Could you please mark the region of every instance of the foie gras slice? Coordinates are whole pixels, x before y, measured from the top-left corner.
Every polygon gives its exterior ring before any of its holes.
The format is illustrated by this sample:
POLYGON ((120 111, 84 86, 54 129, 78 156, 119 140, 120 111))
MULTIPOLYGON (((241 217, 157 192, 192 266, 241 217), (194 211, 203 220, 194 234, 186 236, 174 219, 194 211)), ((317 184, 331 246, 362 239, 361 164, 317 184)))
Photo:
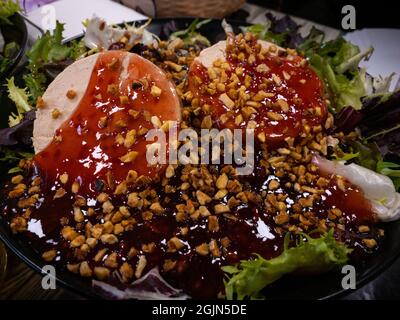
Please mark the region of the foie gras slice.
POLYGON ((174 86, 167 78, 163 71, 149 61, 135 54, 121 51, 106 51, 77 61, 65 69, 49 86, 43 96, 43 106, 38 110, 35 122, 33 139, 35 151, 34 163, 45 176, 57 181, 60 175, 67 173, 69 183, 78 182, 83 191, 93 191, 99 183, 114 186, 126 180, 132 180, 136 175, 152 179, 159 175, 165 167, 165 164, 148 163, 146 156, 146 149, 154 145, 154 141, 146 141, 146 136, 150 129, 166 130, 173 125, 177 125, 181 119, 181 105, 174 86))
POLYGON ((188 81, 190 90, 202 108, 205 117, 211 117, 211 121, 205 121, 204 126, 211 123, 221 128, 227 128, 254 129, 257 136, 261 142, 278 143, 289 137, 295 137, 315 126, 318 126, 326 120, 327 111, 322 82, 310 67, 305 59, 299 56, 292 50, 287 50, 265 41, 253 39, 245 45, 236 38, 229 41, 221 41, 209 48, 203 50, 190 66, 188 81))

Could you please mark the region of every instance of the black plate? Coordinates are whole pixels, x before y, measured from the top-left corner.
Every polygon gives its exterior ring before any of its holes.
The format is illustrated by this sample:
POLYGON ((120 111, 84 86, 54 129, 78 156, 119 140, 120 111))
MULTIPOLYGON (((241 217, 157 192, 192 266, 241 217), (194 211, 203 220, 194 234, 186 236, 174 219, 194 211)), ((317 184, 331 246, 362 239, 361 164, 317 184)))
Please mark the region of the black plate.
MULTIPOLYGON (((268 287, 265 292, 267 299, 326 299, 342 297, 352 292, 343 290, 341 286, 341 280, 343 276, 339 273, 326 274, 315 276, 303 277, 287 276, 268 287)), ((386 236, 378 254, 374 255, 363 268, 357 267, 357 289, 369 281, 370 281, 387 269, 400 254, 400 221, 396 222, 384 224, 386 236)), ((42 268, 45 264, 38 253, 30 246, 24 240, 23 236, 18 236, 12 235, 1 214, 0 216, 0 238, 7 246, 11 250, 31 267, 35 270, 40 273, 42 268)), ((90 285, 90 281, 86 280, 72 274, 67 271, 57 270, 57 280, 60 285, 66 288, 74 291, 87 298, 102 298, 99 293, 92 289, 90 285)), ((163 38, 168 34, 168 25, 172 22, 180 29, 186 28, 193 19, 158 19, 153 21, 147 29, 163 38)), ((208 38, 213 43, 225 38, 225 34, 222 28, 220 20, 214 20, 207 24, 201 27, 200 32, 208 38)), ((20 67, 14 74, 18 83, 21 79, 24 69, 20 67)), ((241 22, 229 21, 233 26, 236 32, 239 31, 239 26, 246 24, 241 22)), ((0 100, 1 104, 8 104, 6 95, 0 92, 0 100)), ((0 119, 4 119, 6 113, 3 109, 0 119)))
POLYGON ((0 73, 0 80, 1 82, 12 73, 19 62, 23 56, 26 47, 27 41, 27 30, 25 22, 23 18, 20 14, 16 14, 9 18, 12 24, 10 25, 4 25, 0 27, 5 41, 5 43, 14 42, 18 44, 19 50, 13 55, 15 56, 8 58, 10 59, 9 63, 4 72, 0 73))

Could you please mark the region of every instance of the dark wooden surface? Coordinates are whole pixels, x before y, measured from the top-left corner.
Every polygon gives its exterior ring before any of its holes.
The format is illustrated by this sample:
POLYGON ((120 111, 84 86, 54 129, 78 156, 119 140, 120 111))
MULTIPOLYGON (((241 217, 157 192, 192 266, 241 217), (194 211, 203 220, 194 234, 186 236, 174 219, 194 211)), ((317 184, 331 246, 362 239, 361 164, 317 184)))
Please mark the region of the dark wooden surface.
MULTIPOLYGON (((27 266, 17 257, 9 251, 5 249, 0 241, 0 299, 11 299, 15 300, 22 299, 83 299, 76 294, 62 288, 58 288, 54 290, 43 290, 41 286, 41 276, 33 271, 27 266), (4 269, 4 252, 7 252, 7 262, 5 272, 4 269)), ((308 0, 298 6, 293 5, 292 1, 274 0, 267 1, 261 0, 251 0, 251 2, 277 10, 284 11, 291 14, 335 27, 340 28, 339 24, 341 15, 340 9, 343 5, 342 1, 337 2, 333 1, 321 1, 308 0), (334 6, 334 10, 318 10, 322 7, 327 7, 334 6)), ((393 265, 376 279, 363 287, 348 295, 345 299, 400 299, 400 258, 393 265)), ((381 6, 385 13, 383 16, 375 13, 368 14, 366 6, 359 5, 361 1, 351 1, 357 8, 359 27, 399 27, 399 19, 391 19, 386 16, 389 11, 396 15, 397 10, 388 10, 386 6, 381 6), (369 19, 372 15, 375 19, 369 19)), ((246 13, 237 12, 238 17, 246 19, 246 13)))

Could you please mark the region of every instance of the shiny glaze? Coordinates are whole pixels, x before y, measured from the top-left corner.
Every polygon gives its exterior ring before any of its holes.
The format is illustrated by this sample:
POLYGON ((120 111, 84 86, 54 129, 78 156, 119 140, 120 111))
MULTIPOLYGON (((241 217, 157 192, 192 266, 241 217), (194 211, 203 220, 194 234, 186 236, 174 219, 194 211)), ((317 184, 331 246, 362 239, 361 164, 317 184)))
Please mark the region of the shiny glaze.
MULTIPOLYGON (((156 190, 162 205, 166 210, 163 215, 154 215, 152 220, 144 221, 140 209, 129 209, 137 222, 132 231, 124 232, 117 244, 111 245, 100 245, 98 249, 105 247, 118 253, 119 261, 126 261, 126 256, 132 246, 140 250, 141 246, 153 242, 157 245, 153 253, 146 253, 148 263, 145 272, 158 265, 161 270, 165 259, 177 260, 176 268, 170 272, 162 272, 163 277, 174 286, 181 288, 195 298, 215 298, 219 292, 223 292, 223 274, 219 266, 233 264, 243 259, 250 259, 255 252, 268 259, 281 254, 283 247, 283 238, 286 232, 280 233, 276 232, 273 212, 269 212, 263 204, 243 204, 233 211, 229 217, 219 216, 220 231, 210 233, 207 228, 207 218, 200 218, 195 221, 189 218, 183 222, 177 222, 175 205, 181 203, 180 197, 181 193, 166 194, 160 184, 149 185, 156 190), (218 242, 222 237, 229 237, 230 245, 221 257, 200 256, 193 250, 196 246, 215 238, 218 242), (168 252, 167 241, 173 236, 178 236, 185 244, 185 248, 175 253, 168 252), (189 227, 188 235, 182 235, 181 227, 189 227)), ((344 212, 346 232, 337 232, 338 239, 355 249, 351 255, 358 258, 354 263, 361 263, 370 253, 362 243, 362 237, 369 237, 377 232, 372 226, 375 222, 375 218, 361 192, 355 188, 350 188, 344 192, 339 190, 333 178, 324 195, 310 210, 314 211, 319 218, 323 218, 330 222, 326 211, 336 206, 344 212), (357 227, 361 224, 371 225, 371 232, 362 236, 357 233, 357 227)), ((53 200, 50 195, 55 192, 45 188, 40 195, 40 200, 32 212, 27 235, 34 248, 41 253, 56 246, 58 253, 56 263, 63 267, 68 263, 78 262, 68 243, 60 235, 61 228, 60 219, 67 217, 70 225, 77 227, 73 219, 72 207, 76 196, 69 192, 63 198, 53 200)), ((261 194, 262 192, 273 193, 266 188, 270 179, 279 179, 282 183, 286 181, 286 177, 278 178, 272 173, 267 175, 262 167, 258 165, 252 175, 244 177, 241 181, 246 188, 261 194)), ((96 215, 85 219, 93 224, 104 222, 101 206, 95 199, 87 198, 87 206, 82 207, 84 214, 90 206, 95 209, 96 215)), ((306 196, 308 193, 297 193, 283 186, 274 192, 288 194, 286 201, 289 213, 293 212, 290 204, 299 197, 306 196)), ((19 211, 14 200, 6 202, 4 212, 10 217, 19 211)), ((127 205, 125 196, 110 196, 114 206, 127 205)), ((95 253, 90 253, 86 258, 92 267, 102 264, 92 260, 95 253)), ((174 178, 170 184, 174 186, 180 185, 180 179, 174 178)), ((216 166, 209 167, 211 172, 217 172, 221 169, 216 166)), ((137 257, 127 260, 134 266, 137 262, 137 257)), ((218 202, 214 200, 208 206, 210 210, 218 202)), ((227 201, 228 196, 220 201, 227 201)))

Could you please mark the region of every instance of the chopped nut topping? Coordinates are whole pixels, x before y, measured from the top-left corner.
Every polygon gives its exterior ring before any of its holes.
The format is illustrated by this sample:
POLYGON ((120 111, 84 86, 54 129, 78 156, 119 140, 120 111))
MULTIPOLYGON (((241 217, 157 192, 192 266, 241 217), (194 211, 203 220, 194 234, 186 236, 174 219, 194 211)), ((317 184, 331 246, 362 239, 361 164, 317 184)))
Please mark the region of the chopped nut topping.
POLYGON ((377 243, 375 239, 362 239, 362 242, 370 249, 372 249, 376 247, 377 245, 377 243))
POLYGON ((76 193, 74 194, 78 193, 80 186, 80 185, 76 180, 72 185, 71 189, 72 193, 76 193))
POLYGON ((267 113, 267 117, 272 120, 275 121, 279 121, 283 120, 283 116, 275 112, 269 111, 267 113))
POLYGON ((113 211, 114 207, 110 201, 109 200, 105 201, 102 205, 103 211, 105 213, 111 213, 113 211))
POLYGON ((210 202, 212 199, 211 197, 199 190, 196 192, 196 196, 200 204, 200 205, 204 205, 210 202))
POLYGON ((106 235, 102 235, 100 238, 101 241, 106 244, 113 244, 117 242, 118 242, 118 238, 115 235, 111 234, 104 234, 106 235))
POLYGON ((47 251, 42 254, 42 258, 47 262, 49 262, 53 261, 56 256, 56 250, 52 249, 52 250, 47 251))
POLYGON ((118 91, 118 86, 115 84, 110 84, 109 86, 108 84, 107 91, 107 92, 113 95, 115 95, 118 91))
POLYGON ((120 103, 123 104, 128 104, 129 102, 129 98, 127 96, 123 95, 122 95, 120 96, 119 97, 120 103))
POLYGON ((77 222, 82 222, 86 219, 85 218, 83 214, 82 211, 79 207, 75 207, 73 208, 74 212, 74 220, 77 222))
POLYGON ((209 246, 210 251, 214 258, 215 257, 219 257, 221 254, 221 252, 218 247, 217 241, 213 239, 213 240, 210 241, 209 246))
POLYGON ((266 64, 262 63, 263 64, 259 64, 256 68, 256 71, 261 73, 265 73, 270 71, 270 69, 266 64))
POLYGON ((65 189, 61 188, 57 189, 57 190, 53 198, 54 199, 62 198, 66 193, 65 189))
POLYGON ((19 184, 23 181, 23 177, 22 175, 19 175, 12 177, 11 182, 14 184, 19 184))
POLYGON ((224 105, 230 109, 232 109, 235 105, 234 101, 225 93, 224 93, 219 96, 219 99, 224 105))
POLYGON ((126 181, 124 181, 120 183, 116 188, 114 192, 115 195, 119 195, 124 194, 126 193, 128 189, 127 190, 127 185, 126 181))
POLYGON ((172 237, 168 242, 168 252, 174 252, 178 251, 182 248, 184 247, 184 243, 178 238, 176 237, 172 237))
POLYGON ((93 273, 87 261, 85 261, 81 263, 79 268, 79 272, 82 277, 91 277, 93 273))
POLYGON ((279 180, 273 179, 271 180, 270 181, 268 185, 268 189, 271 190, 277 190, 275 189, 279 188, 280 185, 278 181, 279 180))
POLYGON ((122 277, 122 282, 127 283, 125 282, 129 282, 133 277, 134 273, 132 266, 129 263, 125 262, 121 265, 121 266, 119 270, 122 277))
POLYGON ((86 241, 85 236, 81 235, 79 235, 73 239, 70 244, 71 247, 74 248, 82 246, 85 242, 86 241))
POLYGON ((45 102, 44 100, 40 95, 37 99, 36 103, 36 107, 39 109, 41 109, 45 107, 45 102))
POLYGON ((370 228, 369 227, 365 225, 362 225, 358 227, 359 232, 363 233, 371 231, 370 230, 370 228))
POLYGON ((218 178, 216 182, 216 187, 219 189, 226 189, 228 182, 228 176, 224 173, 222 174, 218 177, 218 178))
POLYGON ((174 269, 177 263, 176 261, 170 259, 166 259, 164 262, 163 267, 164 272, 166 272, 170 271, 174 269))
POLYGON ((150 207, 150 210, 157 214, 160 214, 164 212, 164 209, 159 202, 154 202, 156 203, 152 203, 150 207))
POLYGON ((214 206, 214 212, 217 214, 223 213, 230 212, 230 210, 229 206, 228 206, 224 204, 218 204, 214 206))
POLYGON ((108 194, 103 192, 104 193, 100 193, 97 197, 97 202, 98 200, 101 204, 102 203, 106 202, 109 198, 108 194))

